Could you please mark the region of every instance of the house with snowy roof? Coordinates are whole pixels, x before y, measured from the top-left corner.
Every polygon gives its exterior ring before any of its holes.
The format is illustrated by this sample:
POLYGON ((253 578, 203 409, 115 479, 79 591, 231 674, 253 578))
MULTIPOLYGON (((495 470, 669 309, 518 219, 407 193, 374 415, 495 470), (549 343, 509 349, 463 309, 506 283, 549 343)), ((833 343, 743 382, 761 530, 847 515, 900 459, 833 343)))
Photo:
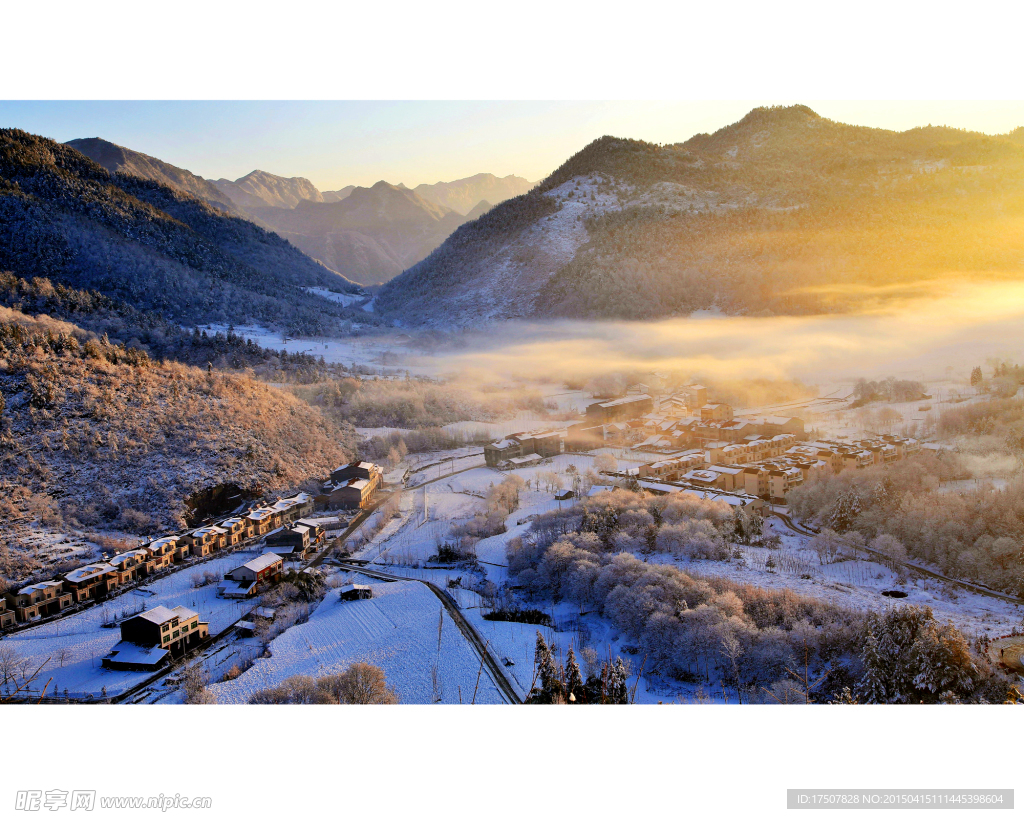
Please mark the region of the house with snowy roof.
POLYGON ((247 528, 247 538, 262 537, 273 528, 274 512, 268 508, 258 508, 250 511, 244 518, 247 528))
POLYGON ((104 561, 80 567, 66 574, 63 580, 64 590, 72 595, 74 602, 81 602, 91 599, 99 599, 116 589, 119 584, 117 569, 104 561))
POLYGON ((170 657, 179 657, 209 638, 209 624, 199 620, 198 613, 182 606, 171 609, 161 605, 129 618, 121 623, 121 641, 100 661, 103 667, 124 670, 154 670, 165 663, 170 657))
POLYGON ((257 587, 262 584, 275 582, 283 572, 283 559, 279 555, 272 553, 265 553, 224 574, 225 578, 218 586, 219 596, 231 598, 245 598, 255 594, 257 587))
POLYGON ((303 560, 315 550, 314 542, 315 534, 311 528, 298 522, 289 526, 282 527, 269 533, 266 538, 266 546, 263 554, 273 553, 287 560, 303 560))
POLYGON ((117 570, 119 585, 124 583, 133 582, 145 574, 145 566, 149 558, 149 553, 142 549, 138 549, 119 553, 110 558, 107 562, 117 570))
MULTIPOLYGON (((371 492, 376 490, 383 482, 383 472, 380 466, 374 463, 366 461, 355 461, 332 471, 329 481, 336 486, 354 479, 362 479, 368 481, 371 486, 371 492)), ((300 515, 304 516, 310 513, 312 508, 300 515)))
POLYGON ((22 622, 54 614, 72 605, 72 595, 64 590, 62 581, 43 581, 23 587, 13 592, 9 592, 4 595, 4 609, 9 604, 11 608, 11 615, 22 622))

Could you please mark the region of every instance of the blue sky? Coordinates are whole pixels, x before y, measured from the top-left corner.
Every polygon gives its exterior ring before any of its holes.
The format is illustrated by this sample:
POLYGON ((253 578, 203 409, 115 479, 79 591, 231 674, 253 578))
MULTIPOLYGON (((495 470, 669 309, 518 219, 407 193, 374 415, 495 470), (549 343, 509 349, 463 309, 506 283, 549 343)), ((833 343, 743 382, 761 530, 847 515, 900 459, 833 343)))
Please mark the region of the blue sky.
MULTIPOLYGON (((63 141, 79 137, 98 136, 159 158, 209 178, 237 178, 257 168, 280 175, 308 177, 323 191, 350 184, 369 185, 381 179, 410 185, 446 181, 482 172, 541 179, 595 138, 608 133, 660 142, 680 142, 699 132, 709 132, 740 119, 750 108, 764 104, 792 104, 795 100, 750 100, 746 101, 506 102, 352 101, 348 102, 74 101, 0 101, 0 127, 15 127, 63 141)), ((871 102, 806 100, 820 115, 846 122, 902 130, 919 125, 942 124, 999 134, 1024 123, 1024 102, 871 102)))

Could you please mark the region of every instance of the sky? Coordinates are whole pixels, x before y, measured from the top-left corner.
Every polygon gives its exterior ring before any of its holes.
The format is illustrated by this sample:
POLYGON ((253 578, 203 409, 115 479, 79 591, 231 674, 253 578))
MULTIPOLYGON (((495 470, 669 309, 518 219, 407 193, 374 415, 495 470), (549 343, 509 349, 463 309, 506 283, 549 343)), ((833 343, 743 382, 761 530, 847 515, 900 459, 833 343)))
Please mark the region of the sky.
POLYGON ((226 101, 0 101, 0 127, 15 127, 61 141, 97 136, 158 158, 208 178, 236 179, 256 169, 287 177, 308 177, 321 190, 334 190, 351 184, 368 186, 382 179, 411 186, 457 179, 484 172, 540 180, 594 139, 606 134, 663 143, 682 142, 697 133, 711 132, 738 120, 755 106, 803 102, 825 117, 854 124, 901 130, 923 125, 946 125, 995 134, 1024 124, 1024 101, 886 101, 878 102, 778 99, 714 101, 440 101, 226 101))

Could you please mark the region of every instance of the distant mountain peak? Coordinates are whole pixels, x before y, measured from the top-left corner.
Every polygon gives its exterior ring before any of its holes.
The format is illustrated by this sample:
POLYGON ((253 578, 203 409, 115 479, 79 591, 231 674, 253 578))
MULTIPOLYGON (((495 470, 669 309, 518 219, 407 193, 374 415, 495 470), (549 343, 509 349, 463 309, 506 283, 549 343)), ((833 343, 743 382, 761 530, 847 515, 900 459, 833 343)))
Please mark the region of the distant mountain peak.
POLYGON ((232 200, 215 185, 185 169, 177 167, 151 156, 121 146, 99 137, 73 139, 65 144, 83 154, 112 173, 124 173, 159 183, 204 201, 208 204, 235 215, 240 215, 232 200))

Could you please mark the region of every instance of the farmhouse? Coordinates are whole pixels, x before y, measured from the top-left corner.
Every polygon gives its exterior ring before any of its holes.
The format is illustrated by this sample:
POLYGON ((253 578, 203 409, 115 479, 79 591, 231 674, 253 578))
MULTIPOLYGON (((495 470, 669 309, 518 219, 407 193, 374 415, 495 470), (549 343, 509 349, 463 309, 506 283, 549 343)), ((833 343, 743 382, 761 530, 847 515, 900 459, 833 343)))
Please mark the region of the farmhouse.
POLYGON ((117 570, 119 585, 139 579, 144 573, 146 563, 149 557, 148 552, 140 549, 117 554, 111 558, 107 562, 117 570))
POLYGON ((158 606, 125 620, 121 625, 121 641, 101 660, 104 667, 116 669, 148 670, 157 668, 172 656, 180 656, 209 637, 209 623, 199 621, 199 614, 180 605, 172 609, 163 606, 158 606))
POLYGON ((371 586, 351 583, 340 587, 340 599, 344 601, 364 599, 370 599, 373 595, 371 586))
POLYGON ((198 528, 185 535, 181 540, 191 551, 193 555, 199 557, 207 555, 224 547, 228 531, 218 526, 211 525, 198 528))
POLYGON ((149 575, 168 567, 173 563, 175 553, 178 551, 178 542, 182 539, 177 536, 169 536, 149 542, 141 547, 147 554, 147 559, 143 565, 144 572, 149 575))
POLYGON ((352 478, 339 485, 329 484, 325 487, 326 507, 333 508, 351 509, 364 508, 369 505, 373 495, 374 487, 370 480, 361 478, 352 478))
POLYGON ((278 525, 283 525, 313 512, 314 497, 304 492, 294 496, 281 499, 271 506, 271 510, 276 513, 276 521, 278 525))
POLYGON ((267 508, 261 508, 250 511, 244 518, 247 528, 247 537, 251 538, 264 536, 271 528, 274 515, 273 511, 267 508))
POLYGON ((273 582, 283 573, 283 560, 279 555, 268 553, 255 558, 225 574, 225 580, 220 583, 218 589, 221 597, 238 598, 253 596, 258 585, 269 582, 273 582))

